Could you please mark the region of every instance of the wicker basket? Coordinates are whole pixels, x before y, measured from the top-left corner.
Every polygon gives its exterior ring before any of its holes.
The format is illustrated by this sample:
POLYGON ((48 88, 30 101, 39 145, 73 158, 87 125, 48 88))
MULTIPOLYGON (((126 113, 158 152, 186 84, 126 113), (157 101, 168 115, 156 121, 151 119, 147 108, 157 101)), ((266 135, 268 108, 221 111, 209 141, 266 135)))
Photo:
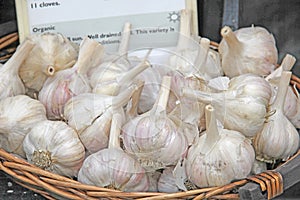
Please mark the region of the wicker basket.
MULTIPOLYGON (((239 199, 240 197, 238 189, 248 183, 253 182, 259 184, 261 191, 266 194, 266 198, 271 199, 283 193, 284 189, 284 181, 279 169, 292 162, 295 158, 299 159, 300 155, 300 149, 295 155, 285 162, 280 164, 275 168, 259 174, 242 179, 220 187, 213 187, 197 189, 184 192, 170 193, 146 192, 124 192, 112 189, 104 188, 82 184, 75 180, 51 173, 41 169, 9 153, 2 149, 0 149, 0 169, 16 183, 37 193, 38 193, 48 199, 132 199, 193 199, 197 200, 202 199, 239 199)), ((7 47, 18 39, 18 35, 14 33, 0 39, 0 51, 6 47, 7 47)), ((300 79, 296 76, 292 74, 291 84, 296 85, 299 90, 300 88, 300 79)), ((8 59, 16 48, 8 48, 12 50, 5 55, 0 58, 2 59, 8 59)), ((217 48, 218 44, 213 42, 211 44, 212 48, 217 48)))

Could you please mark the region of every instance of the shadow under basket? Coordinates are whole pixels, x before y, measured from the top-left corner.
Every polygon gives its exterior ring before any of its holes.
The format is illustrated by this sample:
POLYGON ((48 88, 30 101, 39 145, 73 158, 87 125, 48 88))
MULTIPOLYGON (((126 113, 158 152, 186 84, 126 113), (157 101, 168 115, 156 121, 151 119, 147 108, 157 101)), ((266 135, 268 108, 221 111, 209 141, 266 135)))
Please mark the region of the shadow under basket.
MULTIPOLYGON (((290 188, 294 185, 300 182, 300 150, 293 156, 284 162, 278 163, 277 167, 259 174, 253 175, 241 180, 237 180, 223 186, 197 189, 183 192, 169 193, 147 192, 124 192, 117 190, 87 185, 81 183, 75 180, 48 172, 37 167, 9 153, 0 148, 0 169, 16 183, 37 193, 48 199, 88 199, 92 200, 97 199, 155 199, 159 200, 162 199, 224 199, 271 199, 281 194, 286 190, 290 188)), ((9 46, 18 39, 17 33, 13 33, 5 37, 0 40, 0 50, 5 50, 5 55, 0 56, 1 60, 5 61, 10 57, 15 50, 15 48, 9 46)), ((295 86, 294 88, 300 89, 300 79, 293 74, 290 83, 295 86)), ((211 41, 211 47, 217 50, 218 44, 211 41)))

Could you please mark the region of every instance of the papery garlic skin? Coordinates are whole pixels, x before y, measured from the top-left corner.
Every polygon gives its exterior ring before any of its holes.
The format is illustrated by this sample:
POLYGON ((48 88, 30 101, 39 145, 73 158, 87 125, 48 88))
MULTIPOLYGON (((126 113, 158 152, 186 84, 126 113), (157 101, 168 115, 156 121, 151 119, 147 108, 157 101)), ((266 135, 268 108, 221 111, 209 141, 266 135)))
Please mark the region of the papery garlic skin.
POLYGON ((190 148, 187 155, 186 164, 186 172, 188 179, 199 187, 204 187, 221 186, 230 183, 232 180, 245 178, 250 172, 255 158, 255 153, 250 140, 248 139, 239 132, 220 128, 217 125, 214 108, 209 104, 206 108, 206 115, 207 129, 205 133, 199 137, 196 141, 190 148))
POLYGON ((176 181, 174 176, 173 173, 174 168, 170 167, 164 169, 162 174, 158 182, 158 191, 160 192, 173 193, 178 192, 180 191, 176 184, 176 181))
POLYGON ((0 65, 0 99, 5 99, 3 98, 19 95, 25 94, 26 91, 23 83, 18 74, 19 69, 22 64, 26 58, 27 58, 31 51, 34 47, 34 43, 28 39, 23 42, 23 43, 19 45, 16 51, 13 55, 4 65, 0 65))
POLYGON ((273 35, 268 32, 265 28, 261 27, 249 27, 241 28, 233 32, 227 25, 221 29, 221 34, 223 38, 220 43, 219 48, 220 56, 221 54, 222 65, 225 75, 231 78, 238 75, 248 73, 252 73, 257 74, 262 76, 270 74, 274 69, 277 63, 278 59, 278 54, 275 42, 273 35))
POLYGON ((0 136, 1 138, 0 143, 0 147, 10 153, 14 153, 19 155, 25 158, 25 153, 23 150, 23 142, 24 138, 29 131, 39 122, 47 119, 45 107, 40 102, 29 97, 25 95, 17 95, 17 96, 5 98, 0 101, 0 136))
POLYGON ((89 156, 88 156, 84 162, 82 167, 79 172, 78 177, 79 182, 90 185, 95 185, 101 187, 106 187, 113 188, 127 192, 136 192, 147 191, 149 186, 149 182, 148 178, 145 174, 145 170, 139 165, 135 159, 129 156, 124 152, 120 149, 104 149, 89 156))
POLYGON ((73 129, 63 122, 59 121, 53 121, 45 120, 35 125, 31 130, 26 136, 23 142, 23 147, 26 154, 27 159, 30 163, 34 164, 43 169, 60 175, 71 177, 77 176, 79 170, 85 157, 85 151, 84 147, 78 137, 77 133, 73 129))
POLYGON ((284 104, 285 99, 291 76, 291 72, 283 71, 280 80, 279 89, 275 99, 274 103, 270 105, 270 111, 271 113, 267 119, 262 130, 257 134, 254 141, 254 145, 256 152, 256 158, 263 161, 268 162, 273 162, 279 159, 285 160, 289 157, 293 155, 299 148, 299 134, 294 126, 287 118, 283 112, 284 104))
POLYGON ((47 78, 54 75, 57 71, 68 68, 72 67, 77 59, 78 53, 78 47, 61 34, 57 33, 44 33, 42 34, 35 34, 30 36, 29 39, 33 41, 36 44, 32 51, 26 59, 20 68, 19 74, 25 85, 29 90, 33 90, 35 92, 39 92, 47 78))

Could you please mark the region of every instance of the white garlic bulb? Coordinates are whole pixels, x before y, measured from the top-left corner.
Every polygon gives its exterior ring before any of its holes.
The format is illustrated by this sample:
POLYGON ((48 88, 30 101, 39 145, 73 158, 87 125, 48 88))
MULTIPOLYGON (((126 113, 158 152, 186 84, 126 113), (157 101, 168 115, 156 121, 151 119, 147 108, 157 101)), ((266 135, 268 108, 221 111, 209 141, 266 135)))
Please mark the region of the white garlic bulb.
POLYGON ((278 54, 275 42, 273 35, 268 32, 265 28, 261 27, 249 27, 241 28, 233 32, 230 27, 226 26, 221 29, 221 34, 223 38, 220 43, 219 48, 220 56, 221 54, 222 65, 225 75, 231 78, 243 74, 248 73, 252 73, 257 74, 262 76, 270 74, 274 69, 277 63, 278 59, 278 54))
POLYGON ((20 67, 26 58, 27 58, 31 51, 34 46, 34 43, 30 40, 28 39, 19 45, 16 51, 12 56, 4 65, 0 66, 0 99, 17 95, 25 94, 25 89, 24 85, 19 76, 18 73, 20 67))
POLYGON ((133 92, 137 90, 138 87, 134 84, 116 96, 103 95, 99 94, 89 93, 82 94, 72 98, 65 104, 64 113, 64 117, 67 121, 67 123, 77 131, 80 138, 82 142, 87 150, 88 154, 94 153, 98 151, 107 147, 108 143, 108 138, 110 129, 110 125, 113 113, 119 113, 122 117, 122 121, 125 122, 126 118, 124 112, 123 106, 127 104, 131 97, 133 92))
POLYGON ((149 187, 149 180, 143 168, 135 159, 124 152, 120 147, 120 138, 121 125, 122 117, 118 114, 113 114, 112 121, 110 130, 109 147, 106 149, 101 150, 87 157, 82 166, 79 172, 78 177, 79 182, 86 184, 117 189, 127 192, 132 191, 147 191, 149 187))
POLYGON ((70 127, 66 123, 59 121, 54 121, 44 120, 34 126, 31 130, 26 136, 23 142, 23 148, 26 154, 27 160, 31 163, 45 170, 61 175, 71 177, 77 176, 79 170, 82 164, 85 157, 85 151, 84 147, 78 137, 77 133, 70 127))
POLYGON ((46 32, 48 33, 30 35, 29 39, 31 40, 36 44, 35 46, 20 68, 19 74, 25 85, 27 89, 37 92, 41 89, 48 76, 53 76, 57 71, 68 68, 72 67, 77 59, 78 51, 78 47, 61 34, 57 33, 50 33, 46 32))
POLYGON ((250 173, 255 157, 255 153, 250 140, 248 139, 239 132, 220 128, 217 126, 216 113, 217 112, 211 105, 207 105, 205 111, 207 128, 205 133, 199 137, 197 141, 192 145, 188 151, 186 162, 186 172, 188 179, 199 187, 221 186, 230 183, 232 180, 245 178, 250 173))
POLYGON ((259 132, 262 128, 265 122, 265 117, 267 114, 267 109, 269 102, 272 93, 270 84, 263 78, 257 75, 253 74, 243 74, 233 78, 230 80, 228 89, 226 91, 213 93, 198 91, 200 90, 194 90, 187 88, 183 88, 183 96, 187 98, 196 99, 204 103, 208 104, 212 104, 217 112, 216 113, 218 120, 223 124, 225 129, 235 130, 242 133, 248 137, 252 137, 259 132))
POLYGON ((88 69, 98 63, 102 56, 103 52, 103 46, 96 41, 86 37, 81 43, 79 53, 78 60, 72 68, 62 70, 58 72, 53 76, 48 78, 45 83, 39 94, 38 99, 45 105, 47 112, 47 117, 50 119, 62 119, 63 115, 64 104, 73 96, 78 95, 82 93, 90 92, 91 88, 86 75, 88 69))
POLYGON ((98 70, 96 74, 95 72, 92 77, 93 79, 93 77, 97 79, 96 83, 93 88, 93 93, 109 95, 116 95, 122 90, 127 87, 133 82, 135 77, 146 69, 150 66, 150 64, 147 60, 147 59, 151 52, 151 48, 147 53, 142 61, 136 66, 126 71, 124 70, 120 70, 120 72, 117 72, 120 68, 113 65, 100 66, 99 69, 104 69, 102 70, 98 70))
POLYGON ((125 124, 122 129, 122 135, 125 148, 128 153, 137 157, 144 167, 151 172, 169 165, 175 164, 184 157, 187 150, 187 142, 185 137, 178 129, 175 123, 167 116, 166 111, 171 81, 171 77, 165 76, 163 79, 158 99, 151 110, 134 118, 125 124))
POLYGON ((263 161, 268 162, 273 162, 279 159, 283 159, 284 160, 293 155, 299 148, 299 136, 298 132, 291 122, 287 118, 284 114, 283 108, 285 99, 291 76, 291 72, 283 71, 280 80, 278 91, 274 103, 270 105, 270 114, 267 119, 264 125, 262 130, 257 134, 254 141, 254 145, 256 152, 256 158, 263 161))
POLYGON ((19 95, 7 98, 0 100, 0 136, 1 138, 0 143, 0 147, 4 149, 8 152, 17 154, 25 158, 25 153, 24 153, 22 143, 25 136, 36 124, 41 121, 46 120, 46 111, 44 106, 40 102, 29 97, 25 95, 19 95))
MULTIPOLYGON (((288 89, 285 100, 283 109, 286 116, 293 124, 296 128, 300 127, 300 121, 297 119, 299 118, 300 106, 299 95, 297 95, 297 89, 293 88, 293 86, 289 86, 288 89)), ((287 54, 284 58, 280 66, 273 72, 268 76, 267 75, 266 80, 271 83, 273 93, 270 102, 271 105, 273 103, 276 97, 276 95, 278 91, 278 87, 280 83, 280 78, 283 71, 291 71, 291 70, 296 62, 296 58, 293 56, 289 54, 287 54)))

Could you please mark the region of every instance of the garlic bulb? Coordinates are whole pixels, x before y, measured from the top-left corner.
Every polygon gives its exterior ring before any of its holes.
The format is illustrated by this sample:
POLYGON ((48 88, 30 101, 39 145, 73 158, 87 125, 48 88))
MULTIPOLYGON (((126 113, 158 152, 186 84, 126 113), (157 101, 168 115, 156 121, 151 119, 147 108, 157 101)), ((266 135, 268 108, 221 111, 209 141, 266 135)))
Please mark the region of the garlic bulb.
POLYGON ((25 95, 19 95, 7 98, 0 100, 0 136, 1 138, 0 143, 0 147, 4 149, 8 152, 17 154, 25 158, 25 152, 24 154, 22 143, 25 136, 36 124, 41 121, 46 120, 46 111, 44 106, 40 102, 29 97, 25 95))
POLYGON ((273 162, 279 159, 286 159, 297 151, 299 147, 299 136, 298 132, 291 122, 286 117, 283 112, 284 103, 287 91, 291 76, 291 72, 283 71, 280 80, 278 91, 274 103, 270 105, 270 114, 267 119, 264 125, 262 130, 257 134, 254 141, 254 145, 256 152, 256 158, 263 161, 268 162, 273 162))
POLYGON ((41 89, 43 85, 47 78, 53 76, 57 71, 68 68, 72 67, 77 59, 78 51, 78 47, 61 34, 57 33, 45 33, 41 34, 35 34, 30 36, 29 39, 33 41, 36 44, 25 61, 20 67, 19 74, 25 85, 27 89, 37 92, 41 89))
POLYGON ((186 172, 188 179, 199 187, 221 186, 230 183, 232 180, 245 178, 250 172, 255 158, 255 153, 250 140, 248 139, 239 132, 220 128, 217 126, 216 113, 217 112, 211 105, 207 105, 205 110, 206 122, 207 125, 206 132, 198 138, 198 139, 191 147, 188 151, 186 162, 186 172))
MULTIPOLYGON (((289 86, 288 89, 285 100, 283 109, 286 116, 293 124, 294 126, 299 127, 300 127, 299 119, 298 121, 297 119, 299 115, 298 114, 300 111, 300 101, 298 100, 297 91, 291 86, 289 86)), ((290 71, 293 67, 296 62, 296 58, 293 56, 289 54, 287 54, 284 58, 280 66, 273 72, 268 76, 267 75, 266 80, 271 83, 273 93, 270 102, 271 105, 273 103, 276 97, 276 93, 278 92, 278 87, 280 82, 280 78, 283 71, 290 71)))
POLYGON ((126 118, 123 107, 128 103, 132 95, 138 87, 134 84, 116 96, 103 95, 91 93, 87 93, 79 95, 70 99, 65 105, 64 113, 64 117, 67 121, 67 123, 77 131, 80 138, 86 149, 88 154, 94 153, 98 151, 107 147, 108 143, 108 137, 110 129, 111 120, 114 113, 118 113, 122 117, 122 121, 125 122, 126 118))
POLYGON ((122 135, 125 148, 128 153, 137 157, 144 167, 151 172, 169 165, 176 164, 179 160, 183 158, 187 150, 187 142, 185 137, 182 133, 178 131, 176 124, 166 115, 166 107, 168 99, 171 81, 171 77, 165 76, 162 82, 159 97, 153 107, 150 111, 134 118, 125 124, 122 129, 122 135))
POLYGON ((93 89, 93 93, 109 95, 116 95, 123 89, 128 87, 133 81, 135 77, 150 66, 150 63, 146 61, 148 57, 151 52, 151 48, 147 53, 144 58, 138 65, 127 71, 124 70, 122 73, 117 73, 119 72, 114 71, 114 65, 112 65, 113 69, 110 69, 110 65, 105 66, 102 66, 103 71, 98 71, 98 73, 93 75, 97 75, 98 80, 96 84, 93 89), (110 75, 106 73, 111 73, 110 75))
POLYGON ((121 40, 118 51, 118 55, 106 55, 103 62, 89 70, 88 75, 90 82, 92 88, 94 93, 103 94, 116 95, 119 91, 115 90, 118 90, 120 86, 116 83, 116 79, 126 72, 130 69, 131 65, 127 56, 128 49, 130 36, 131 27, 131 23, 125 23, 123 28, 121 40))
POLYGON ((63 122, 59 121, 54 121, 44 120, 34 126, 31 130, 26 136, 23 142, 23 147, 26 154, 27 160, 31 163, 45 170, 61 175, 71 177, 77 176, 79 170, 82 164, 85 157, 85 151, 84 147, 78 137, 77 133, 73 129, 63 122))
POLYGON ((2 66, 0 66, 0 99, 17 95, 25 94, 25 87, 18 74, 18 71, 20 67, 26 58, 27 58, 31 51, 34 46, 33 42, 28 39, 23 42, 23 43, 19 45, 16 51, 10 59, 2 66))
POLYGON ((251 74, 244 74, 233 78, 230 80, 228 90, 221 92, 210 93, 197 90, 193 90, 188 88, 183 88, 183 96, 187 98, 196 99, 206 104, 211 104, 214 106, 218 120, 223 124, 225 129, 235 130, 242 133, 248 137, 252 137, 261 130, 265 122, 265 117, 267 114, 267 109, 269 101, 271 97, 271 87, 269 83, 263 78, 257 75, 251 74))
POLYGON ((274 69, 277 63, 278 59, 278 54, 275 42, 273 35, 268 32, 265 28, 261 27, 249 27, 237 29, 234 33, 227 25, 221 29, 221 34, 223 38, 220 43, 219 48, 220 56, 221 54, 222 65, 225 75, 231 78, 243 74, 248 73, 252 73, 257 74, 263 76, 270 74, 274 69))
POLYGON ((47 117, 50 119, 61 119, 63 116, 63 112, 64 104, 73 96, 83 93, 90 92, 91 90, 86 74, 87 70, 92 66, 99 62, 98 60, 101 59, 101 55, 103 54, 103 46, 96 41, 87 37, 81 42, 78 59, 75 65, 71 68, 59 71, 53 76, 48 78, 45 83, 39 94, 38 99, 45 105, 47 112, 47 117))
POLYGON ((86 184, 117 189, 127 192, 132 191, 147 191, 149 187, 149 180, 143 168, 135 159, 124 152, 120 147, 120 138, 121 125, 122 117, 118 114, 113 114, 112 121, 110 130, 109 143, 109 147, 93 154, 87 157, 82 166, 79 172, 78 177, 79 182, 86 184))

